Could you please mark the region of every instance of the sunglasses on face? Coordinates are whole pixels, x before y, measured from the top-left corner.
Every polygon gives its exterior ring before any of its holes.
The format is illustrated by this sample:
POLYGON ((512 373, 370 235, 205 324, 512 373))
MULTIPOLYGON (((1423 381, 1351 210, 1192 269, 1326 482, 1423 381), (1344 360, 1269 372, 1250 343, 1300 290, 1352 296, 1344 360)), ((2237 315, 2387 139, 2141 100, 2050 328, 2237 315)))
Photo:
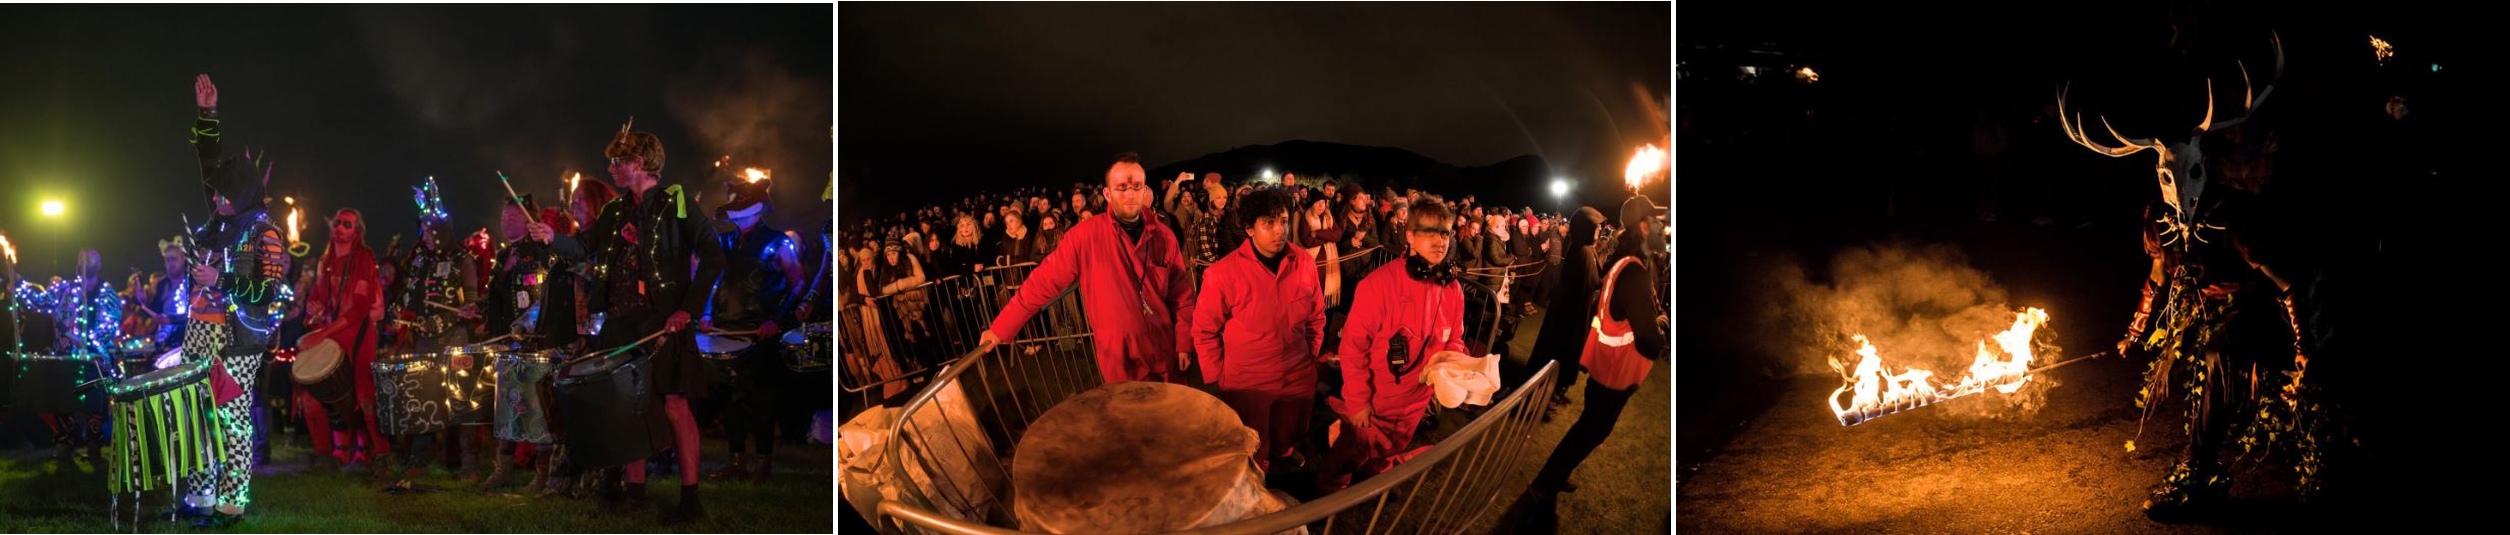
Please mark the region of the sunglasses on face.
POLYGON ((351 229, 355 228, 357 222, 354 220, 342 220, 334 222, 333 226, 337 228, 346 229, 351 229))

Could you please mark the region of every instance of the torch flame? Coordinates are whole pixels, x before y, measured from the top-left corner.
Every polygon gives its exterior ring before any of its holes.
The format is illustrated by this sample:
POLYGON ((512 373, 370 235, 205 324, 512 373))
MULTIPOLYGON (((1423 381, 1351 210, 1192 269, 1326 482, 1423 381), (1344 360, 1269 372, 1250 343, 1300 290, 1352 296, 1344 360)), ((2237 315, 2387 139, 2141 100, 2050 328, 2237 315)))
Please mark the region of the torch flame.
MULTIPOLYGON (((291 206, 290 212, 287 218, 289 231, 288 238, 290 243, 301 243, 300 236, 300 210, 291 206)), ((293 204, 292 197, 289 202, 293 204)))
MULTIPOLYGON (((1830 402, 1835 415, 1843 425, 1852 425, 1881 416, 1991 389, 2004 394, 2015 393, 2029 381, 2033 354, 2031 341, 2035 330, 2047 322, 2047 314, 2042 308, 2028 308, 2018 314, 2012 328, 1990 336, 1999 351, 1991 351, 1986 340, 1979 341, 1973 362, 1965 375, 1948 387, 1938 388, 1932 383, 1933 371, 1911 368, 1895 374, 1887 372, 1877 349, 1862 333, 1852 338, 1861 346, 1855 353, 1860 358, 1849 376, 1854 382, 1833 391, 1830 402), (1839 405, 1841 394, 1850 394, 1848 406, 1839 405)), ((1834 360, 1834 367, 1843 364, 1834 360)))
POLYGON ((1665 152, 1653 144, 1648 144, 1636 152, 1625 170, 1625 182, 1631 189, 1638 189, 1649 179, 1669 169, 1665 152))
POLYGON ((0 236, 0 252, 5 252, 8 261, 11 265, 17 263, 17 256, 13 246, 5 236, 0 236))
POLYGON ((752 183, 769 178, 767 171, 759 168, 744 168, 744 174, 747 181, 752 183))

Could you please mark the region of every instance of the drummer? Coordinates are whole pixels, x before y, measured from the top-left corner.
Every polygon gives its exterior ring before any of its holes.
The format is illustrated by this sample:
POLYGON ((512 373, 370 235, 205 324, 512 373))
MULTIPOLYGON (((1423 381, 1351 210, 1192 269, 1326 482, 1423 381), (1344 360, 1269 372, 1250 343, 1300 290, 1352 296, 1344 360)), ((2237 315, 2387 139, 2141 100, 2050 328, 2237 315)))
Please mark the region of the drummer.
MULTIPOLYGON (((88 359, 106 377, 119 377, 121 370, 112 357, 113 344, 119 337, 122 303, 111 284, 99 278, 101 257, 94 249, 80 251, 78 259, 78 273, 74 278, 54 284, 37 295, 33 286, 21 286, 19 298, 23 310, 51 315, 57 335, 52 347, 44 348, 53 354, 88 359)), ((101 460, 100 448, 105 444, 103 414, 80 411, 65 413, 42 413, 37 416, 53 434, 56 460, 68 461, 75 450, 83 449, 90 464, 101 460)))
MULTIPOLYGON (((575 338, 572 300, 562 307, 545 307, 551 286, 561 285, 549 281, 554 267, 572 263, 583 255, 580 243, 570 237, 559 236, 548 222, 534 221, 532 197, 525 195, 508 201, 500 215, 500 237, 505 243, 497 254, 486 297, 486 325, 490 336, 511 335, 520 340, 522 351, 536 351, 564 346, 575 338)), ((494 471, 479 483, 483 490, 509 485, 515 465, 523 458, 534 458, 534 478, 526 488, 537 488, 547 483, 551 452, 531 444, 499 440, 494 471)), ((506 397, 497 396, 498 404, 506 397)))
POLYGON ((729 181, 729 201, 717 209, 717 216, 733 224, 733 231, 720 234, 726 253, 726 269, 714 291, 713 303, 701 324, 704 331, 730 331, 733 336, 749 336, 752 343, 738 360, 738 371, 749 378, 732 384, 722 405, 723 432, 729 443, 731 462, 708 478, 717 480, 753 478, 764 482, 773 470, 776 414, 791 372, 781 362, 779 338, 783 329, 800 325, 794 315, 804 277, 794 241, 783 232, 763 222, 766 215, 773 212, 770 194, 771 178, 729 181))
POLYGON ((192 286, 183 354, 217 359, 216 373, 243 387, 229 399, 223 393, 215 414, 225 431, 217 469, 193 483, 194 490, 215 492, 208 500, 216 513, 200 520, 198 527, 222 527, 239 521, 249 500, 248 491, 252 473, 250 411, 257 398, 252 391, 281 311, 292 297, 284 281, 290 262, 282 232, 269 221, 262 192, 271 170, 249 150, 239 157, 223 152, 217 90, 208 75, 202 73, 195 82, 197 114, 191 137, 202 166, 204 193, 214 213, 207 223, 191 230, 185 245, 192 286))
POLYGON ((157 329, 150 333, 129 333, 134 336, 149 336, 156 348, 169 349, 180 347, 185 322, 189 314, 185 306, 189 278, 185 271, 185 260, 181 244, 182 236, 159 241, 158 245, 165 268, 162 278, 152 284, 148 295, 138 308, 150 316, 157 329))
POLYGON ((375 387, 370 370, 378 338, 377 325, 383 316, 375 253, 366 244, 362 212, 350 207, 337 211, 330 220, 328 243, 314 270, 315 277, 306 294, 305 322, 308 332, 349 331, 338 339, 353 341, 342 348, 340 373, 349 373, 354 385, 357 413, 333 415, 300 387, 299 404, 304 407, 313 435, 319 468, 332 466, 334 462, 356 468, 391 454, 374 417, 375 387), (347 429, 333 429, 332 422, 351 424, 347 429))
MULTIPOLYGON (((444 210, 433 177, 415 189, 419 207, 420 241, 398 264, 399 279, 391 291, 387 314, 394 322, 387 329, 395 333, 395 353, 439 351, 469 343, 472 333, 471 324, 481 317, 468 289, 477 286, 478 275, 464 252, 451 240, 449 216, 444 210)), ((421 439, 432 439, 429 450, 458 447, 453 439, 461 429, 451 426, 431 436, 409 435, 391 436, 389 449, 399 453, 400 474, 393 486, 408 488, 412 479, 424 472, 429 455, 422 455, 417 445, 421 439)), ((392 480, 394 460, 380 457, 377 461, 379 479, 392 480)), ((465 470, 477 469, 472 458, 464 458, 465 470)))
MULTIPOLYGON (((598 261, 593 278, 587 281, 589 307, 607 315, 592 348, 626 347, 654 333, 667 333, 651 358, 653 390, 664 397, 682 479, 680 506, 664 522, 679 523, 704 518, 698 495, 698 429, 687 400, 704 397, 708 384, 706 370, 694 348, 693 327, 708 303, 708 292, 723 270, 723 255, 712 218, 701 208, 691 207, 691 195, 678 185, 662 186, 660 176, 666 151, 652 133, 630 131, 631 120, 604 149, 609 172, 624 195, 606 204, 584 234, 587 248, 598 261)), ((637 462, 624 466, 629 508, 644 496, 645 463, 637 462)), ((623 504, 616 499, 605 499, 605 509, 616 510, 623 504)))

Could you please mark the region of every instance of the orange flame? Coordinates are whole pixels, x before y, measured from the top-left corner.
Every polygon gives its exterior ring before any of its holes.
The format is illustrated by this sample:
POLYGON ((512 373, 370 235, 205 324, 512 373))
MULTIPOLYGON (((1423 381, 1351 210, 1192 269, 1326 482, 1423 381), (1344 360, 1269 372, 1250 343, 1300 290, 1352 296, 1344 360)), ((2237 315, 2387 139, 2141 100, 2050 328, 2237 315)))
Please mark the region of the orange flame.
MULTIPOLYGON (((1833 391, 1829 401, 1836 417, 1844 425, 1853 425, 1882 416, 1950 399, 1993 390, 2006 394, 2014 393, 2028 382, 2033 358, 2032 337, 2036 330, 2047 322, 2047 312, 2038 308, 2028 308, 2018 314, 2012 327, 1991 337, 1999 351, 1991 351, 1986 340, 1979 341, 1972 365, 1960 379, 1947 387, 1938 388, 1931 382, 1935 372, 1911 368, 1895 374, 1887 372, 1876 347, 1862 333, 1853 337, 1860 347, 1855 353, 1860 357, 1849 377, 1854 381, 1833 391), (1850 395, 1847 406, 1840 404, 1842 394, 1850 395)), ((1834 360, 1834 367, 1844 364, 1834 360)))
MULTIPOLYGON (((287 218, 289 232, 288 237, 290 243, 300 243, 300 210, 291 206, 290 212, 287 218)), ((290 198, 288 203, 293 204, 292 198, 290 198)))
POLYGON ((1634 154, 1625 170, 1625 183, 1634 190, 1639 188, 1650 179, 1668 170, 1668 163, 1665 152, 1653 144, 1648 144, 1640 149, 1634 154))
POLYGON ((17 257, 14 247, 5 236, 0 236, 0 252, 5 252, 8 261, 11 265, 17 263, 17 257))
POLYGON ((769 174, 766 170, 758 168, 744 168, 744 174, 747 181, 752 183, 769 178, 769 174))

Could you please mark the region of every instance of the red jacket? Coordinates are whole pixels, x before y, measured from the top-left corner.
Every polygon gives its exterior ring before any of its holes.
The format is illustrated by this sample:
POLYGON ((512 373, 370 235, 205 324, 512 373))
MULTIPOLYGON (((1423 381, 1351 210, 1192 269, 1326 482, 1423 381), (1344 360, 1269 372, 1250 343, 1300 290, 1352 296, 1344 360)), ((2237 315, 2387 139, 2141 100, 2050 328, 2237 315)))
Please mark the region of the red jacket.
POLYGON ((1326 322, 1318 272, 1312 253, 1295 245, 1287 246, 1278 273, 1265 269, 1250 240, 1211 265, 1205 272, 1191 329, 1203 378, 1224 390, 1265 392, 1282 395, 1307 395, 1315 392, 1318 355, 1326 322))
POLYGON ((1076 282, 1087 321, 1093 332, 1100 372, 1107 383, 1137 380, 1171 371, 1177 354, 1193 350, 1189 331, 1178 326, 1190 323, 1194 298, 1192 274, 1183 261, 1174 231, 1147 211, 1141 238, 1134 242, 1117 224, 1112 214, 1102 214, 1072 226, 1058 246, 1027 277, 1017 294, 993 322, 989 330, 1004 342, 1014 340, 1022 325, 1076 282))
POLYGON ((1396 426, 1424 411, 1434 390, 1419 379, 1429 356, 1442 351, 1465 351, 1463 322, 1464 298, 1460 283, 1439 285, 1413 280, 1406 272, 1405 262, 1399 260, 1377 267, 1358 284, 1341 337, 1340 357, 1343 376, 1341 398, 1351 404, 1366 402, 1379 426, 1396 426), (1387 354, 1391 337, 1399 333, 1406 335, 1411 356, 1408 370, 1399 375, 1389 368, 1387 354))

